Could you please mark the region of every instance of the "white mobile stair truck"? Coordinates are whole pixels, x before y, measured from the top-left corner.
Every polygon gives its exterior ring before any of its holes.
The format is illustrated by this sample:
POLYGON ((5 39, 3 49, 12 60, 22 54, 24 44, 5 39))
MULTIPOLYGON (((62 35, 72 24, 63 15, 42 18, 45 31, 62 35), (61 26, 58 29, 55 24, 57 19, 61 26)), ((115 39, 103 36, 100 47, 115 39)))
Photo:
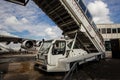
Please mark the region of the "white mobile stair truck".
POLYGON ((63 34, 68 36, 71 39, 57 39, 44 41, 42 42, 38 53, 36 57, 37 58, 35 67, 48 72, 58 72, 69 71, 71 67, 74 62, 79 62, 79 64, 81 64, 89 61, 96 60, 94 59, 98 60, 104 57, 105 49, 103 42, 103 39, 95 25, 92 19, 92 17, 88 10, 84 4, 82 0, 33 0, 50 18, 54 21, 63 32, 63 34))
MULTIPOLYGON (((36 4, 37 5, 50 17, 63 32, 63 35, 67 36, 71 39, 56 39, 52 40, 42 41, 40 48, 36 57, 37 58, 35 67, 48 72, 58 72, 69 71, 71 68, 72 64, 77 62, 80 64, 90 61, 94 60, 98 60, 105 57, 104 56, 105 50, 104 43, 103 39, 99 32, 94 23, 91 15, 89 12, 89 11, 85 5, 82 0, 33 0, 36 4)), ((7 0, 9 1, 23 5, 26 5, 29 0, 7 0)))

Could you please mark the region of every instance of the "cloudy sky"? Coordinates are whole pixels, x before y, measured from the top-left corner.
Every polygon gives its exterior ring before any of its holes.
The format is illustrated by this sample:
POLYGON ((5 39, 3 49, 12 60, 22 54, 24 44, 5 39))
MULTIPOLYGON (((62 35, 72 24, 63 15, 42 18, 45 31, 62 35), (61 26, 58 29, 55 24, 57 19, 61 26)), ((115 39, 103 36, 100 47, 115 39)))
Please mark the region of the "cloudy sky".
MULTIPOLYGON (((44 38, 46 39, 50 39, 54 38, 61 37, 61 35, 62 31, 51 21, 52 20, 48 18, 32 0, 26 5, 28 6, 15 5, 17 4, 10 3, 3 0, 1 0, 0 3, 0 34, 15 36, 26 38, 35 39, 40 40, 44 38)), ((115 23, 120 23, 120 4, 119 6, 120 0, 84 0, 88 8, 93 16, 93 19, 96 24, 100 24, 115 23)))

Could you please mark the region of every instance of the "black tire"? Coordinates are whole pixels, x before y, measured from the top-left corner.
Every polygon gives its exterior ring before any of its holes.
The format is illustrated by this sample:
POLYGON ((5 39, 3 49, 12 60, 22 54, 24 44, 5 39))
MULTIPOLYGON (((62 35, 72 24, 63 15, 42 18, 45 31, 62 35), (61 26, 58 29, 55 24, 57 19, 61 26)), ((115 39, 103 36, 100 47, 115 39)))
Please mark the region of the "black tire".
POLYGON ((96 57, 95 61, 98 62, 101 60, 101 55, 100 55, 96 56, 96 57))
POLYGON ((35 64, 34 66, 34 70, 37 71, 38 71, 39 64, 35 64))

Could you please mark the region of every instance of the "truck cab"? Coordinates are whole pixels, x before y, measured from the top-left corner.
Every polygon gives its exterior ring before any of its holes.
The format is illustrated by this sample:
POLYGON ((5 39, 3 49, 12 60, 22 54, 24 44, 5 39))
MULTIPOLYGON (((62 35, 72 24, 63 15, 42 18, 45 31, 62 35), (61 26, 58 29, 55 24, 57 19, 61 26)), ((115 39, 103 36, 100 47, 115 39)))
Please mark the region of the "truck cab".
POLYGON ((53 68, 55 72, 56 70, 54 69, 58 67, 58 64, 59 60, 66 57, 66 52, 67 46, 66 48, 67 42, 65 39, 59 39, 61 40, 54 39, 56 40, 51 40, 43 41, 41 44, 40 48, 36 57, 37 58, 36 63, 37 67, 41 69, 50 72, 48 71, 53 71, 53 68))

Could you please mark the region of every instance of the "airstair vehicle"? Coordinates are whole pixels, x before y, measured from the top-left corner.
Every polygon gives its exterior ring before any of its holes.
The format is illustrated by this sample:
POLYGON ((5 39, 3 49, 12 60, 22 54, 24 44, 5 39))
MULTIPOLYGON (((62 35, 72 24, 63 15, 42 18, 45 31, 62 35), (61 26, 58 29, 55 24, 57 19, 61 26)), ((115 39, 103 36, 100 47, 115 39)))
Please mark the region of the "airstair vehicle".
POLYGON ((63 32, 63 35, 67 36, 71 39, 58 39, 43 41, 41 45, 40 49, 37 56, 37 59, 35 67, 37 67, 48 72, 56 72, 69 71, 71 67, 74 62, 79 62, 79 64, 86 63, 84 62, 91 61, 96 59, 98 60, 101 58, 103 58, 105 50, 103 42, 103 39, 95 25, 92 19, 92 17, 89 11, 86 7, 82 0, 34 0, 35 3, 51 18, 58 26, 63 32))
MULTIPOLYGON (((36 57, 36 62, 35 67, 48 72, 59 72, 68 71, 70 70, 72 65, 77 62, 79 63, 79 65, 89 61, 95 60, 99 60, 104 57, 105 50, 104 43, 103 39, 95 25, 91 15, 89 11, 82 0, 33 0, 36 4, 37 5, 49 16, 63 32, 63 36, 64 35, 69 37, 69 39, 56 39, 44 41, 44 39, 42 42, 40 48, 36 57)), ((20 1, 18 0, 8 0, 11 1, 20 1)), ((24 1, 26 0, 22 0, 24 1)))

